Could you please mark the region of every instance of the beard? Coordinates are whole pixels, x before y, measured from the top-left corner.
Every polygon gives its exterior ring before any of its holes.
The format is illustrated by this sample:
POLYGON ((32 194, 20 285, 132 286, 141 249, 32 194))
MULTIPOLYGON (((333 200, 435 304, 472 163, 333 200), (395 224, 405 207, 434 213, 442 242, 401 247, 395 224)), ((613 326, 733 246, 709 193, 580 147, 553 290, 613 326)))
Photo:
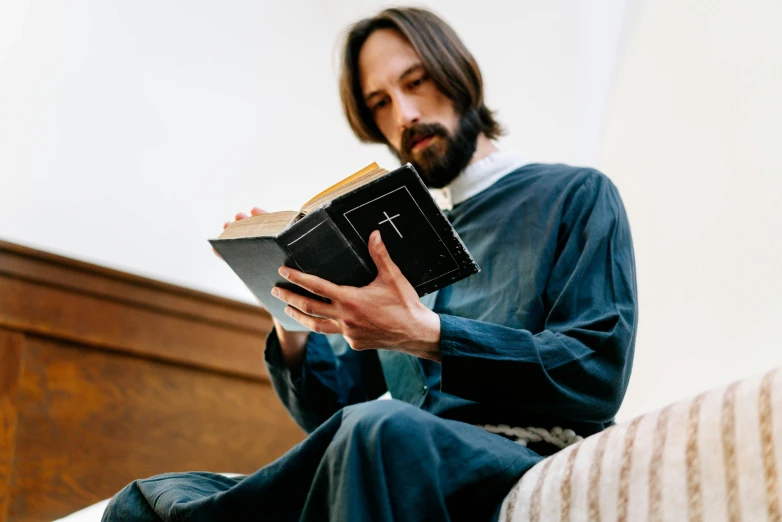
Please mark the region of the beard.
POLYGON ((468 109, 467 114, 460 116, 458 128, 452 135, 443 125, 436 123, 427 123, 415 124, 404 131, 402 135, 400 150, 390 147, 391 151, 403 163, 411 162, 428 188, 441 188, 446 186, 458 176, 469 163, 475 152, 477 145, 477 139, 481 131, 480 121, 476 111, 468 109), (431 141, 418 150, 412 150, 411 146, 424 137, 431 137, 431 141))

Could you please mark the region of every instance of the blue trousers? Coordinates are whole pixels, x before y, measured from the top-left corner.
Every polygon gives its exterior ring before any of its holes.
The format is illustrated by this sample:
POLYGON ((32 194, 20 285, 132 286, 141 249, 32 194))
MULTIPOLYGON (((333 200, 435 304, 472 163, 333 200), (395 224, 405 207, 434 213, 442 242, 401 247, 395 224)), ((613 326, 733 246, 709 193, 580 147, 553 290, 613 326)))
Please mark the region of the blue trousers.
POLYGON ((543 458, 530 449, 471 425, 441 418, 403 402, 383 400, 345 407, 279 459, 251 475, 234 478, 203 472, 165 474, 130 483, 112 499, 103 517, 103 521, 260 521, 478 521, 496 519, 503 498, 524 473, 543 458))

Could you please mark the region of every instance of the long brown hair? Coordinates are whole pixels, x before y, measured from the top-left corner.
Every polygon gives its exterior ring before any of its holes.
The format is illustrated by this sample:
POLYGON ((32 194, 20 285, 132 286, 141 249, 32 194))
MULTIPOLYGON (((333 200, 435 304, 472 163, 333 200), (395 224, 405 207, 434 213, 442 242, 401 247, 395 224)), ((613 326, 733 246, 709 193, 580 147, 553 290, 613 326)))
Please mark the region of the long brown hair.
POLYGON ((386 143, 386 139, 376 125, 370 109, 366 105, 361 88, 358 67, 358 59, 361 48, 369 36, 377 29, 392 29, 398 31, 412 46, 420 58, 424 67, 440 90, 453 101, 460 115, 477 117, 482 132, 490 139, 498 138, 504 131, 484 103, 482 77, 476 61, 451 27, 433 13, 419 8, 389 8, 374 17, 361 20, 351 27, 345 39, 340 82, 340 94, 344 113, 355 135, 363 142, 386 143))

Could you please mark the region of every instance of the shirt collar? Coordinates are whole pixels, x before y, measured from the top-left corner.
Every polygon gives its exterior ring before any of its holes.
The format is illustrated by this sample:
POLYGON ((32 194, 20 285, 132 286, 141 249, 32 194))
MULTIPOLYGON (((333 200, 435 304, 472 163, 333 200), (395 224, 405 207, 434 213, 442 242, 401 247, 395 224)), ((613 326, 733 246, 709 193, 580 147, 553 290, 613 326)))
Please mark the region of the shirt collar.
POLYGON ((441 189, 428 189, 442 210, 450 210, 456 205, 476 195, 489 187, 506 175, 529 163, 521 154, 499 151, 493 153, 477 162, 467 166, 450 184, 441 189))

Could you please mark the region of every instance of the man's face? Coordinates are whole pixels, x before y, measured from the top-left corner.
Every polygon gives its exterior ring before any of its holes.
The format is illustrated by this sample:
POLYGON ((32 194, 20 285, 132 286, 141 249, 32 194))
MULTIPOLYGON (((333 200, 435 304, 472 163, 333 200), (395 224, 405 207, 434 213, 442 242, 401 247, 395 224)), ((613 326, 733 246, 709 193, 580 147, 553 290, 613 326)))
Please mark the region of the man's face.
POLYGON ((413 164, 427 185, 431 187, 443 187, 456 177, 468 163, 474 152, 479 131, 476 126, 460 119, 452 101, 441 92, 429 75, 413 47, 395 30, 383 29, 372 32, 362 47, 359 56, 360 81, 364 100, 372 113, 376 124, 391 148, 403 163, 408 161, 413 164))

